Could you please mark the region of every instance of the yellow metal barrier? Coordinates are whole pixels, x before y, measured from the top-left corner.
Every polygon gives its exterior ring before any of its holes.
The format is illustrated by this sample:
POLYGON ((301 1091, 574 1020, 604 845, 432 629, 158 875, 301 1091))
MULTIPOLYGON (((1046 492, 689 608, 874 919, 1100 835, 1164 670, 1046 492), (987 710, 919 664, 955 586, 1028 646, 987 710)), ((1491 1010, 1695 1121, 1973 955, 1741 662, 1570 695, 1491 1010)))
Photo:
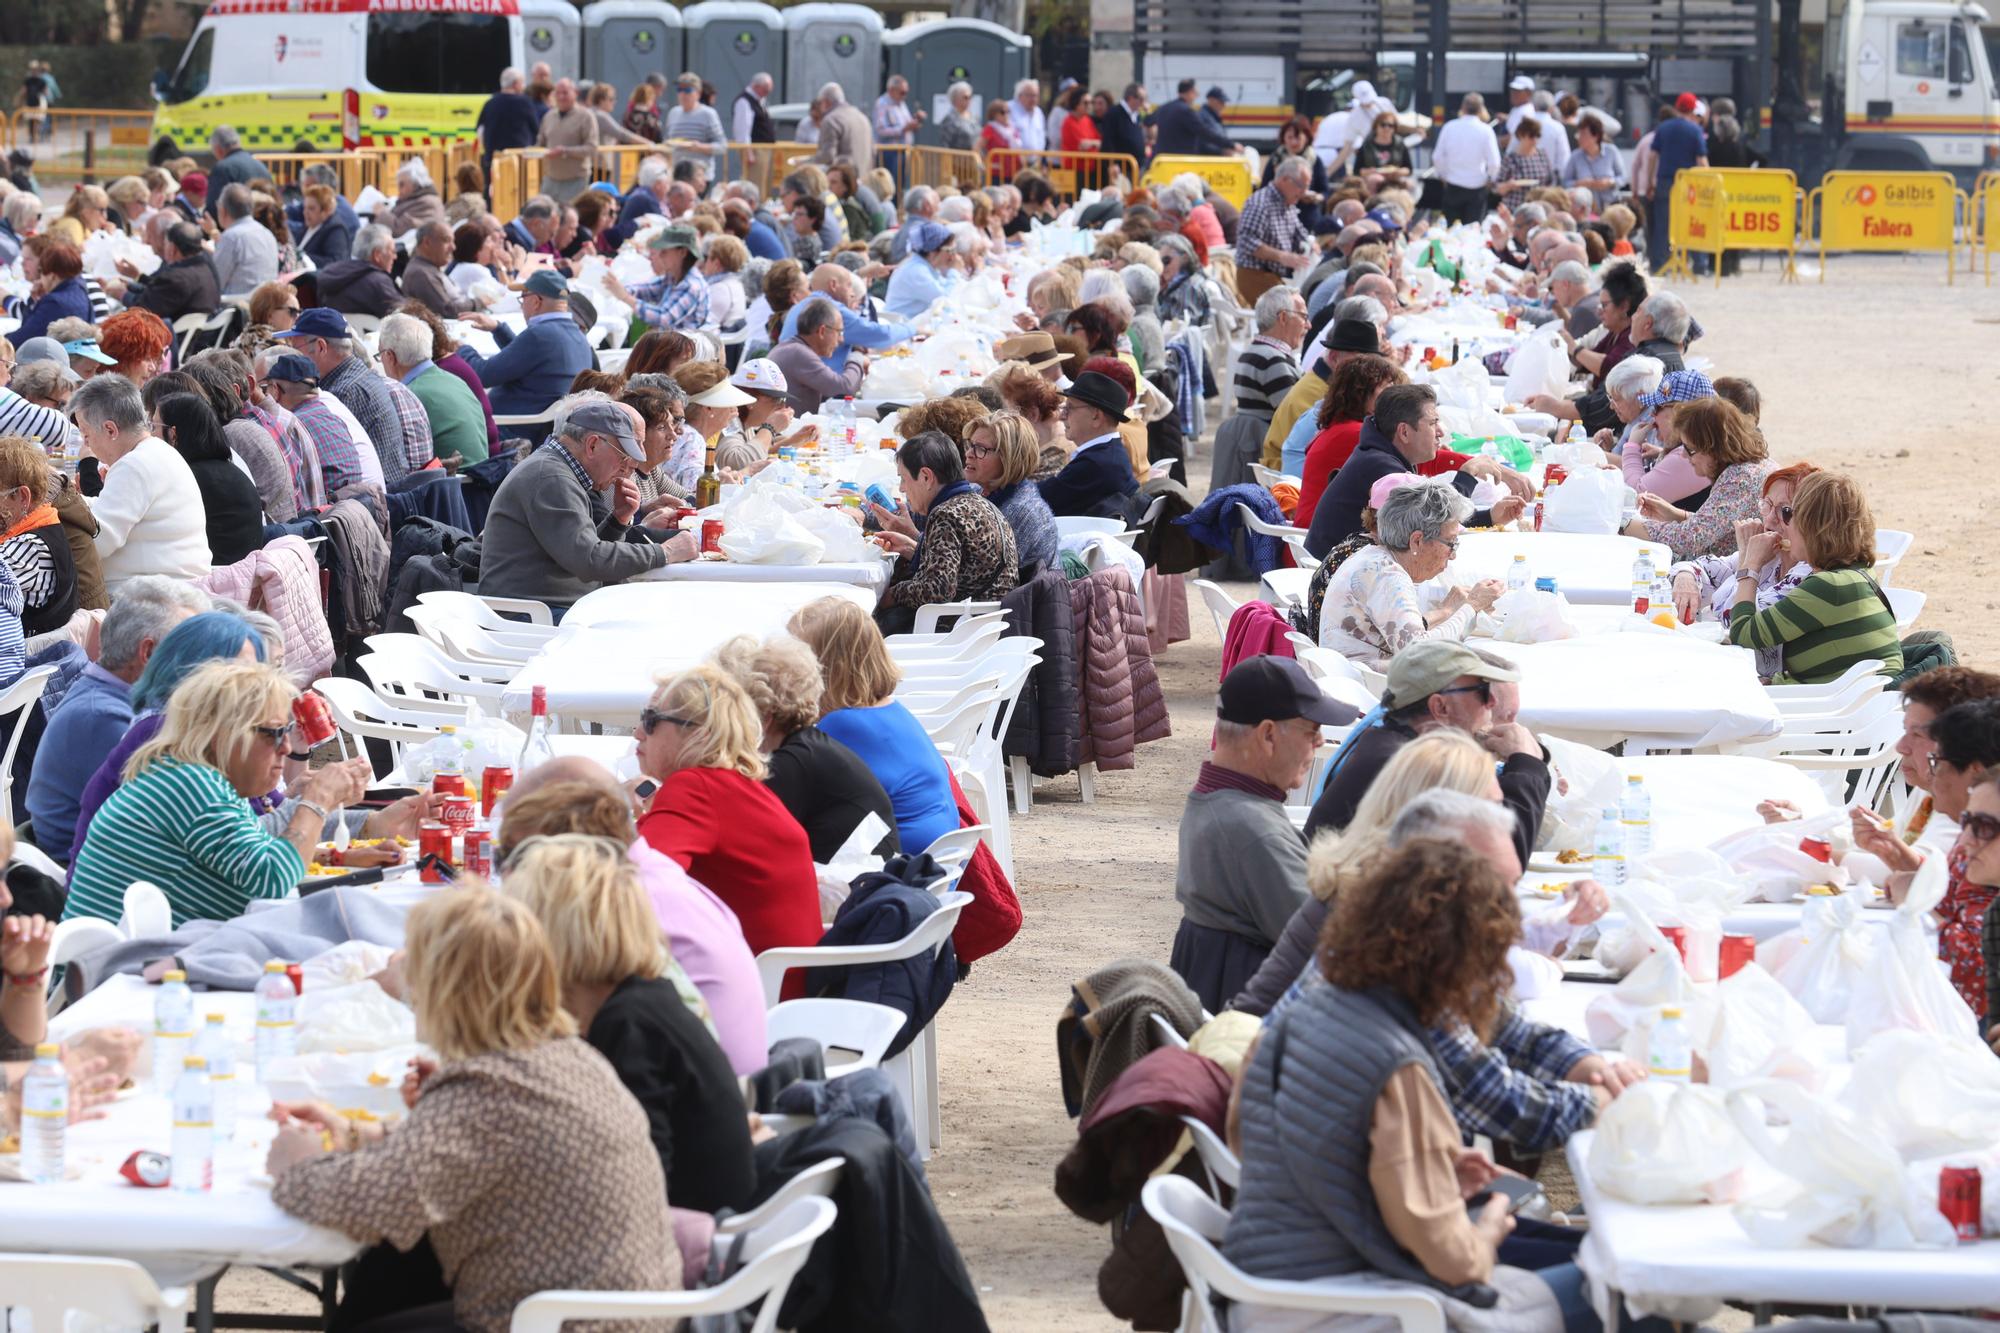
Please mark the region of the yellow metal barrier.
POLYGON ((1799 194, 1795 176, 1787 169, 1716 169, 1685 170, 1675 178, 1670 199, 1670 259, 1660 276, 1692 276, 1689 253, 1709 253, 1713 258, 1716 285, 1720 283, 1722 255, 1728 251, 1776 251, 1785 254, 1784 281, 1796 281, 1797 218, 1799 194))
POLYGON ((877 147, 878 164, 891 172, 903 190, 919 185, 934 187, 954 186, 962 190, 976 189, 986 183, 986 168, 977 152, 918 145, 890 145, 877 147))
POLYGON ((1220 195, 1240 210, 1256 186, 1243 159, 1234 157, 1190 155, 1155 156, 1148 168, 1142 183, 1150 186, 1168 184, 1174 177, 1190 172, 1200 177, 1220 195))
POLYGON ((715 171, 711 173, 711 180, 745 180, 755 185, 762 196, 768 198, 785 176, 797 166, 812 160, 817 145, 795 141, 780 141, 773 143, 730 142, 725 145, 725 152, 715 171))
POLYGON ((494 214, 504 222, 518 216, 522 205, 540 190, 542 149, 518 149, 496 153, 492 159, 489 172, 489 200, 494 214))
POLYGON ((8 119, 6 137, 11 146, 31 148, 35 156, 34 172, 41 177, 79 178, 90 181, 134 174, 146 167, 153 115, 150 109, 52 108, 36 112, 16 109, 8 119))
POLYGON ((2000 247, 2000 173, 1984 173, 1979 177, 1969 202, 1977 208, 1977 215, 1968 215, 1967 222, 1973 244, 1982 251, 1985 285, 1992 285, 1993 257, 1995 249, 2000 247))
POLYGON ((275 184, 282 189, 300 184, 304 172, 308 167, 325 165, 336 173, 338 192, 351 200, 365 187, 375 183, 374 163, 360 154, 320 153, 257 153, 256 157, 270 173, 275 184))
POLYGON ((1009 183, 1022 169, 1031 168, 1046 176, 1059 199, 1072 200, 1082 191, 1116 189, 1122 194, 1138 187, 1140 175, 1137 160, 1130 155, 1095 152, 1043 152, 1011 148, 989 150, 986 155, 986 184, 1009 183))
POLYGON ((1821 268, 1820 282, 1825 280, 1827 250, 1870 252, 1940 252, 1946 254, 1948 283, 1955 281, 1956 232, 1959 204, 1969 201, 1948 172, 1850 171, 1828 173, 1807 199, 1808 218, 1816 221, 1821 268))

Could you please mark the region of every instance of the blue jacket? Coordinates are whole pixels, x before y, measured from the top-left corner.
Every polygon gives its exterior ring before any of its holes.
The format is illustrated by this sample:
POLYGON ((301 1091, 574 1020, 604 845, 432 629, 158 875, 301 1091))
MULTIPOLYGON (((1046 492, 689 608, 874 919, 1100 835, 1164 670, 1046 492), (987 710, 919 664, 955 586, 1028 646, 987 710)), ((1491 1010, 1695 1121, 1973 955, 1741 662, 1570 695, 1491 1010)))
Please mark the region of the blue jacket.
POLYGON ((21 325, 10 337, 17 346, 28 339, 46 335, 50 325, 60 319, 72 316, 91 322, 92 312, 88 291, 80 278, 71 278, 58 285, 39 300, 21 311, 21 325))
MULTIPOLYGON (((864 311, 880 309, 873 300, 864 298, 864 310, 857 311, 843 307, 843 339, 831 357, 823 358, 836 373, 844 369, 850 349, 857 347, 872 350, 880 350, 910 339, 915 331, 909 324, 892 318, 873 319, 864 311)), ((831 300, 825 293, 812 293, 787 310, 779 342, 796 337, 799 314, 805 304, 815 300, 831 300)))
POLYGON ((1196 108, 1177 97, 1160 106, 1147 120, 1158 130, 1154 148, 1155 156, 1174 154, 1229 155, 1234 149, 1233 142, 1212 128, 1196 108))
MULTIPOLYGON (((807 972, 806 989, 808 996, 834 996, 886 1005, 906 1014, 906 1022, 884 1056, 896 1055, 914 1040, 942 1007, 958 977, 958 964, 949 938, 940 949, 897 962, 855 967, 812 969, 807 972)), ((818 944, 822 947, 889 944, 903 938, 939 908, 939 900, 926 886, 943 872, 927 855, 890 857, 881 872, 865 874, 853 880, 851 892, 818 944)))
POLYGON ((323 270, 351 258, 355 228, 344 222, 337 214, 329 219, 313 233, 310 240, 302 245, 301 254, 312 262, 316 269, 323 270))
MULTIPOLYGON (((349 237, 357 233, 361 225, 358 215, 344 195, 336 193, 335 220, 346 229, 349 237)), ((302 241, 306 231, 301 197, 288 202, 286 206, 287 224, 295 243, 302 241)), ((337 258, 349 257, 344 249, 337 258)))
POLYGON ((760 217, 753 216, 745 245, 752 256, 774 261, 790 258, 790 251, 778 232, 760 217))
POLYGON ((94 772, 128 729, 133 719, 129 685, 94 663, 86 668, 49 719, 29 779, 25 805, 33 822, 35 843, 59 861, 66 857, 73 837, 83 791, 94 772))
POLYGON ((495 415, 531 415, 544 412, 557 399, 568 393, 576 374, 596 364, 586 337, 573 319, 565 312, 560 318, 538 317, 517 335, 504 323, 494 330, 499 350, 489 359, 468 346, 460 351, 487 389, 495 415))
POLYGON ((1283 545, 1278 538, 1248 530, 1236 509, 1238 503, 1248 504, 1260 520, 1283 525, 1284 516, 1269 491, 1262 486, 1246 483, 1229 486, 1208 494, 1194 510, 1171 521, 1186 528, 1194 539, 1218 551, 1233 550, 1236 532, 1243 531, 1249 563, 1254 574, 1259 576, 1283 564, 1283 545))
POLYGON ((631 238, 642 219, 648 216, 660 215, 663 211, 658 199, 650 189, 635 188, 624 200, 615 223, 607 230, 607 234, 620 245, 631 238))
POLYGON ((1124 499, 1137 491, 1137 481, 1122 441, 1115 437, 1077 452, 1057 475, 1038 484, 1042 496, 1055 515, 1125 519, 1129 517, 1124 499))

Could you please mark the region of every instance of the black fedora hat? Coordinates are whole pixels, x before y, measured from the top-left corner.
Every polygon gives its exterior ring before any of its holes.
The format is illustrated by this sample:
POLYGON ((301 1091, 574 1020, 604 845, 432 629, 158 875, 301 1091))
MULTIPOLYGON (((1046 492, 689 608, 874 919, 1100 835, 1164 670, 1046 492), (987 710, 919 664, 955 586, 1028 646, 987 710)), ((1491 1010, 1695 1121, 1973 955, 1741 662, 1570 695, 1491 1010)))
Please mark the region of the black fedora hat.
POLYGON ((1099 372, 1083 372, 1063 392, 1065 397, 1071 398, 1098 409, 1114 420, 1122 419, 1130 406, 1130 400, 1120 384, 1110 377, 1099 372))

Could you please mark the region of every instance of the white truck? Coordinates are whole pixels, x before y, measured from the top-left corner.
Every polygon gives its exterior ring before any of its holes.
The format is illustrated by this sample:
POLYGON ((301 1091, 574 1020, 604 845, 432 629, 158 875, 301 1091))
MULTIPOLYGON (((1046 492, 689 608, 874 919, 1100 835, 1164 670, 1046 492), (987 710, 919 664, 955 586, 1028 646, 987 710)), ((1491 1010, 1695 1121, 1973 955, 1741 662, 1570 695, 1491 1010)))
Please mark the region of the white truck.
POLYGON ((1829 20, 1823 130, 1834 149, 1831 165, 1836 169, 1947 170, 1969 184, 1980 172, 2000 168, 2000 98, 1980 26, 1990 21, 1988 11, 1970 0, 1851 0, 1838 18, 1829 20))

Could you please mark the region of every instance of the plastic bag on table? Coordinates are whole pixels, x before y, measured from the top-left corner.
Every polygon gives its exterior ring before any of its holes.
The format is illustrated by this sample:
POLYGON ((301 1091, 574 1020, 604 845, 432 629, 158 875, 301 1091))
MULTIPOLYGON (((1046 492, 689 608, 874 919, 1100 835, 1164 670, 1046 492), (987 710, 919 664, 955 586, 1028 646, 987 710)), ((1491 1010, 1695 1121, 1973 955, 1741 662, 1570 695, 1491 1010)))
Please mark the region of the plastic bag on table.
POLYGON ((394 951, 388 947, 360 940, 348 940, 300 964, 304 985, 315 990, 329 990, 369 980, 386 967, 394 951))
POLYGON ((1643 1205, 1726 1203, 1734 1201, 1743 1189, 1743 1170, 1753 1159, 1752 1149, 1732 1120, 1723 1092, 1701 1085, 1646 1081, 1627 1088, 1600 1112, 1586 1165, 1592 1180, 1611 1197, 1643 1205))
POLYGON ((1938 1209, 1934 1183, 1928 1195, 1909 1181, 1902 1157, 1875 1122, 1843 1105, 1816 1097, 1792 1082, 1768 1081, 1733 1090, 1726 1098, 1731 1117, 1745 1143, 1786 1178, 1790 1193, 1741 1203, 1734 1211, 1738 1222, 1757 1244, 1794 1249, 1816 1243, 1848 1249, 1907 1249, 1954 1244, 1952 1229, 1938 1209), (1773 1111, 1790 1125, 1780 1137, 1766 1122, 1773 1111))
POLYGON ((1856 895, 1811 896, 1803 904, 1801 926, 1759 944, 1760 961, 1819 1023, 1844 1023, 1849 1015, 1851 1000, 1874 965, 1877 945, 1874 929, 1862 921, 1862 904, 1856 895))
POLYGON ((745 564, 780 565, 817 565, 825 549, 825 542, 801 525, 797 518, 769 491, 747 493, 735 503, 719 544, 724 554, 733 562, 745 564))
POLYGON ((324 1051, 304 1052, 276 1060, 265 1081, 273 1101, 300 1102, 321 1101, 345 1114, 359 1111, 382 1121, 398 1120, 408 1113, 401 1096, 401 1086, 410 1058, 425 1054, 425 1048, 415 1042, 365 1051, 324 1051))
POLYGON ((1441 407, 1458 408, 1474 414, 1482 414, 1489 410, 1491 403, 1491 389, 1489 377, 1476 358, 1462 357, 1459 361, 1444 369, 1433 372, 1431 382, 1441 407))
POLYGON ((124 259, 138 269, 141 275, 150 275, 160 267, 161 259, 142 239, 116 231, 105 230, 92 233, 85 242, 80 256, 85 274, 101 279, 123 279, 117 267, 117 260, 124 259))
POLYGON ((880 817, 871 812, 864 816, 826 865, 816 866, 823 920, 830 921, 849 895, 852 881, 860 875, 881 871, 884 858, 874 853, 890 830, 880 817))
POLYGON ((1851 1052, 1854 1064, 1841 1100, 1878 1126, 1907 1160, 1990 1151, 2000 1144, 2000 1062, 1987 1047, 1968 1036, 1958 1038, 1905 1030, 1882 1032, 1851 1052))
POLYGON ((1723 859, 1738 877, 1755 886, 1758 896, 1769 902, 1790 902, 1808 885, 1822 883, 1844 886, 1849 878, 1838 868, 1800 851, 1799 843, 1806 838, 1823 837, 1848 826, 1846 811, 1835 807, 1798 820, 1753 826, 1712 843, 1709 848, 1723 859))
POLYGON ((1594 466, 1588 469, 1570 472, 1559 485, 1545 492, 1543 504, 1543 531, 1611 535, 1621 530, 1626 487, 1620 474, 1594 466))
POLYGON ((800 526, 823 542, 822 561, 833 563, 856 563, 873 558, 881 550, 868 541, 858 523, 841 513, 816 505, 794 516, 800 526))
POLYGON ((414 1012, 388 995, 375 981, 366 980, 349 986, 302 993, 297 1050, 304 1055, 316 1052, 366 1052, 416 1043, 414 1012))
POLYGON ((1605 958, 1608 945, 1616 955, 1621 934, 1631 943, 1620 960, 1630 965, 1625 976, 1615 987, 1591 1000, 1585 1010, 1586 1036, 1598 1048, 1620 1046, 1642 1064, 1648 1060, 1651 1030, 1663 1006, 1680 1006, 1689 1032, 1707 1031, 1713 1001, 1693 986, 1680 954, 1655 923, 1674 909, 1663 888, 1626 886, 1611 893, 1612 905, 1626 916, 1625 929, 1607 933, 1598 945, 1598 957, 1608 968, 1614 965, 1605 958))
POLYGON ((1492 614, 1501 621, 1499 638, 1506 643, 1541 643, 1576 637, 1577 630, 1569 618, 1569 603, 1559 592, 1553 593, 1528 587, 1507 592, 1495 603, 1492 614))
POLYGON ((1508 364, 1505 388, 1508 403, 1526 404, 1536 396, 1561 396, 1569 384, 1570 361, 1557 324, 1552 322, 1537 329, 1518 344, 1508 364))
POLYGON ((1558 737, 1537 736, 1550 756, 1549 765, 1554 781, 1545 809, 1537 844, 1538 849, 1553 852, 1573 851, 1588 852, 1593 848, 1596 825, 1603 810, 1617 807, 1625 784, 1614 760, 1602 751, 1558 737))
POLYGON ((1847 1017, 1849 1053, 1854 1053, 1877 1034, 1907 1029, 1948 1038, 1974 1039, 1980 1027, 1968 1004, 1952 985, 1939 960, 1926 923, 1945 893, 1947 874, 1943 857, 1932 855, 1919 868, 1875 952, 1873 965, 1855 981, 1847 1017))
POLYGON ((463 722, 455 723, 453 732, 440 734, 437 738, 407 753, 401 775, 406 783, 428 787, 446 755, 455 755, 465 776, 468 793, 478 798, 478 779, 487 766, 506 766, 514 763, 525 737, 522 731, 503 720, 486 716, 479 703, 472 701, 463 722))
POLYGON ((1703 1053, 1710 1085, 1725 1089, 1767 1079, 1783 1079, 1817 1090, 1825 1072, 1805 1051, 1815 1025, 1810 1014, 1766 971, 1753 961, 1716 985, 1715 1008, 1710 1029, 1696 1045, 1703 1053))

